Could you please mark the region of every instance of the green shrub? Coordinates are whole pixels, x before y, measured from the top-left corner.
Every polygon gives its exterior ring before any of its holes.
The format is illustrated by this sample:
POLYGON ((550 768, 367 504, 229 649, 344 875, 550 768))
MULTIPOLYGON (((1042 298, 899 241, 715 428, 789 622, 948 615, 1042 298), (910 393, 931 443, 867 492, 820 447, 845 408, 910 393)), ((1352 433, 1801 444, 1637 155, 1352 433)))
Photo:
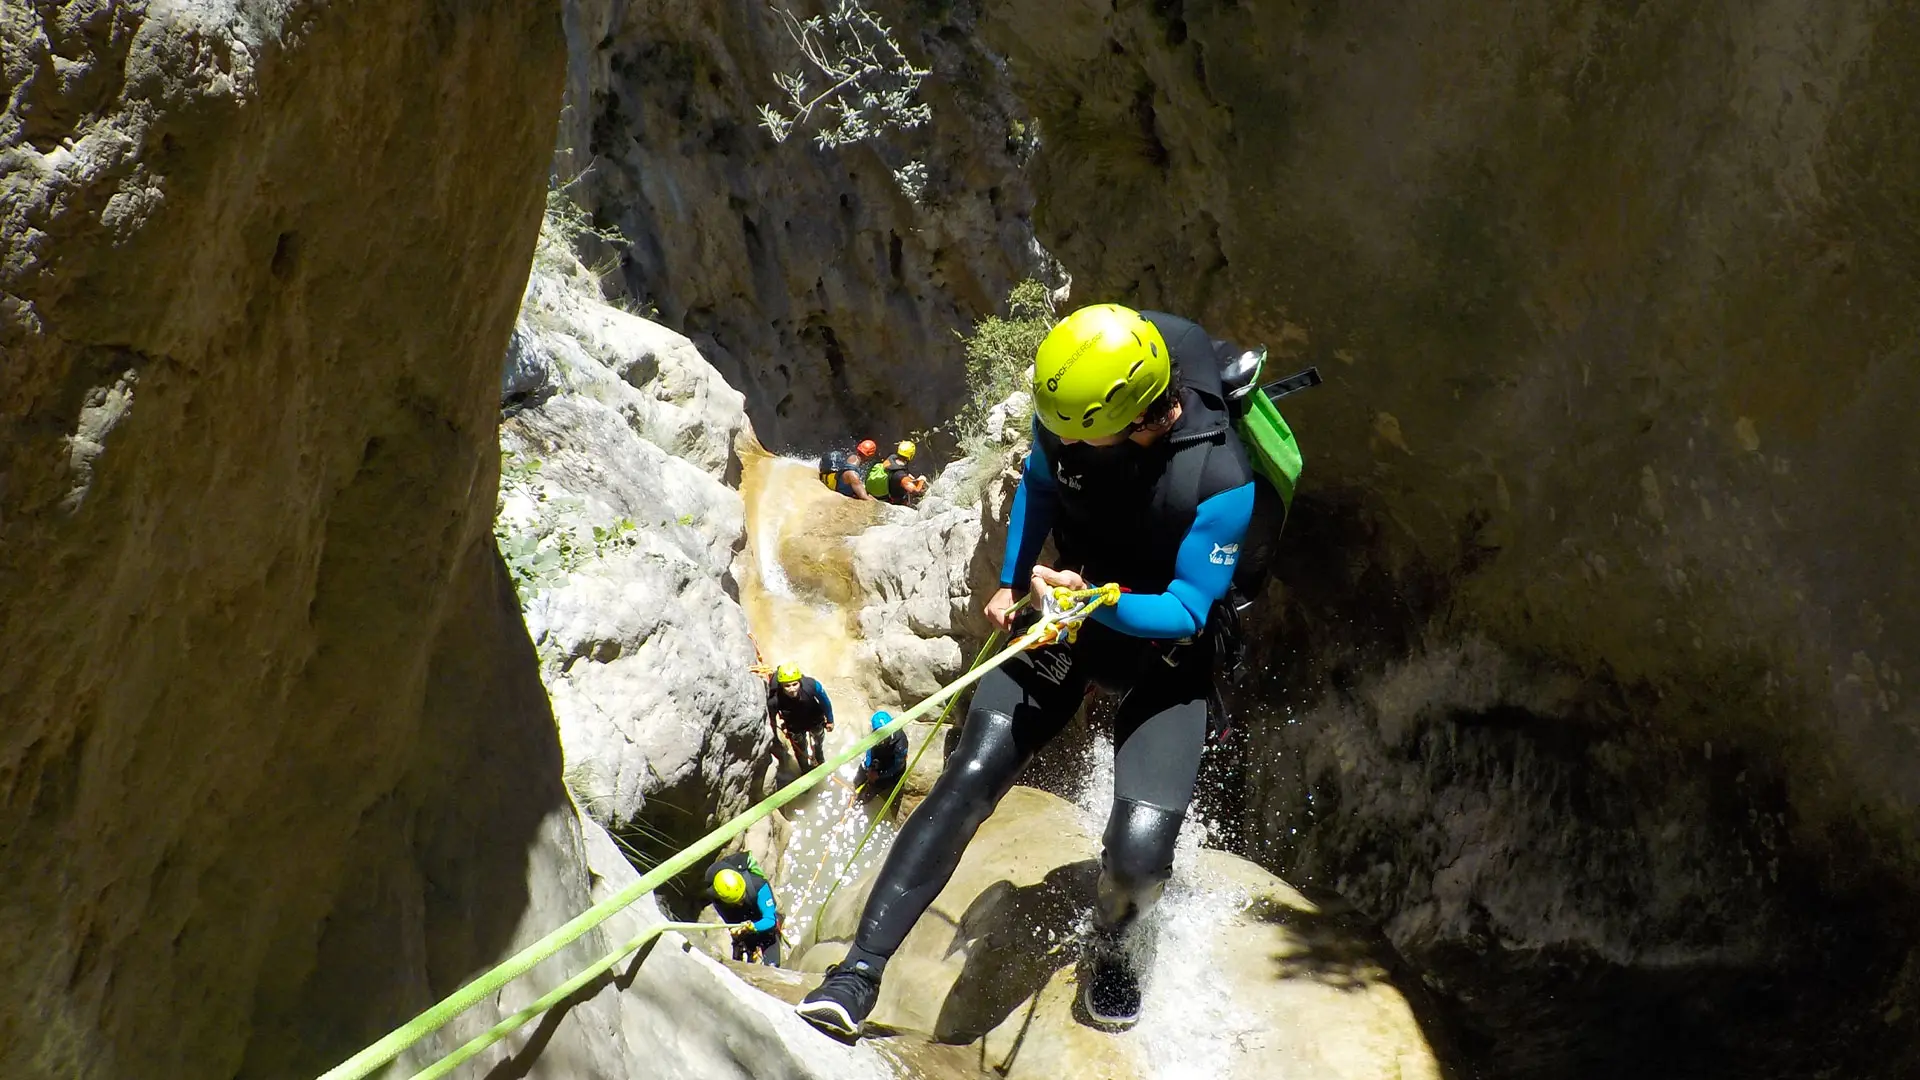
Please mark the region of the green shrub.
MULTIPOLYGON (((618 250, 629 247, 630 243, 617 228, 598 225, 587 211, 575 202, 567 190, 573 182, 551 186, 547 193, 545 210, 534 256, 535 269, 563 279, 574 275, 576 265, 582 265, 579 252, 582 237, 593 237, 618 250)), ((603 278, 619 261, 616 254, 588 271, 595 279, 603 278)))
POLYGON ((977 463, 960 495, 962 502, 974 502, 1019 448, 992 443, 988 436, 987 421, 990 411, 1014 392, 1027 389, 1034 356, 1042 340, 1056 321, 1049 288, 1039 282, 1025 279, 1008 293, 1006 317, 991 315, 978 323, 971 335, 963 336, 969 397, 951 424, 961 454, 977 463))

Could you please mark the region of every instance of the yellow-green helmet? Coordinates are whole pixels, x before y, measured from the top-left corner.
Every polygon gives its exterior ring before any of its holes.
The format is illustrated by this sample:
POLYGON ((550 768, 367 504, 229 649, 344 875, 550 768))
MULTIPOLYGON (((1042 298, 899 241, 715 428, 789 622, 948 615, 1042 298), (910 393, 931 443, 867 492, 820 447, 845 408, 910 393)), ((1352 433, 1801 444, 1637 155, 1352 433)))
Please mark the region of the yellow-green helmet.
POLYGON ((1037 350, 1033 380, 1034 407, 1042 424, 1057 436, 1075 441, 1122 433, 1171 383, 1171 368, 1165 343, 1158 329, 1137 311, 1114 303, 1079 308, 1052 328, 1037 350))
POLYGON ((746 892, 746 881, 743 875, 733 869, 725 869, 716 874, 713 886, 713 892, 717 899, 728 904, 739 904, 744 900, 746 892))
POLYGON ((776 682, 782 684, 791 684, 800 682, 802 678, 802 673, 798 665, 790 662, 781 664, 776 668, 775 675, 776 682))

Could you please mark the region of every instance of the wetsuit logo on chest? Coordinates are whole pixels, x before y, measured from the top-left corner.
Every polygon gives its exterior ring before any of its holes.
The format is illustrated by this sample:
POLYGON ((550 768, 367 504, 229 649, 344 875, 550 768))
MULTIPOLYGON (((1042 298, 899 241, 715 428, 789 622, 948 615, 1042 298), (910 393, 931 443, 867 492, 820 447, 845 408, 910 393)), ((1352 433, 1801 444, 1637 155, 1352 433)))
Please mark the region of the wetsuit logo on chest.
POLYGON ((1056 469, 1058 482, 1063 486, 1075 491, 1083 490, 1081 477, 1076 474, 1067 473, 1064 469, 1056 469))
POLYGON ((1224 545, 1214 544, 1209 557, 1210 562, 1217 565, 1234 565, 1237 561, 1237 556, 1239 549, 1238 543, 1224 545))

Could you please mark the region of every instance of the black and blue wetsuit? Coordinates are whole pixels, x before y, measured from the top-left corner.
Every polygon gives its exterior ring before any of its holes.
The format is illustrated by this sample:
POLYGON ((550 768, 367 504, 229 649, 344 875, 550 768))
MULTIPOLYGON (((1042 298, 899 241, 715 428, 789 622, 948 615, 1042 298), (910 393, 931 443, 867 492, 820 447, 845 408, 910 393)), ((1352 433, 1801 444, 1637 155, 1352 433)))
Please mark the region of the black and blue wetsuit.
POLYGON ((735 936, 733 943, 734 959, 744 959, 757 954, 765 965, 776 966, 780 963, 779 915, 772 887, 752 857, 742 853, 717 860, 707 868, 708 890, 721 870, 731 869, 741 874, 747 882, 746 898, 739 904, 733 904, 714 898, 713 904, 722 921, 731 924, 751 922, 753 933, 735 936))
POLYGON ((884 740, 868 750, 864 761, 862 795, 868 799, 889 793, 908 766, 909 740, 904 730, 896 730, 884 740))
POLYGON ((1192 794, 1205 742, 1213 671, 1209 622, 1227 593, 1254 507, 1254 472, 1231 424, 1219 377, 1222 360, 1239 352, 1186 319, 1143 311, 1160 329, 1174 361, 1182 414, 1167 434, 1144 448, 1130 440, 1109 448, 1064 443, 1038 425, 1013 507, 1000 583, 1023 592, 1044 539, 1054 537, 1062 569, 1076 569, 1092 584, 1118 583, 1126 592, 1115 607, 1098 610, 1076 642, 1026 652, 980 680, 959 741, 932 793, 904 825, 872 891, 848 958, 877 973, 952 874, 967 843, 1038 750, 1073 719, 1090 684, 1121 696, 1115 719, 1115 798, 1106 829, 1097 911, 1102 928, 1117 931, 1153 903, 1170 875, 1175 838, 1192 794))
POLYGON ((832 704, 822 684, 815 677, 803 676, 797 694, 789 695, 782 691, 773 676, 769 676, 767 683, 767 705, 770 715, 776 717, 795 755, 796 761, 803 771, 823 760, 825 731, 834 723, 832 704))

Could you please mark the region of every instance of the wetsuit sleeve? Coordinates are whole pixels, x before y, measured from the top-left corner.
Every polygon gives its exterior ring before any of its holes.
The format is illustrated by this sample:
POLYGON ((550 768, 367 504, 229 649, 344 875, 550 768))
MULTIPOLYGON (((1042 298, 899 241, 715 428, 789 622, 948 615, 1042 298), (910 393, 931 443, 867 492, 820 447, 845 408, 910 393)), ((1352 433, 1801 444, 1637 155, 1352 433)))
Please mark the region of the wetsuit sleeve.
POLYGON ((754 930, 761 932, 773 930, 777 923, 777 912, 773 892, 769 884, 763 884, 757 896, 758 916, 752 923, 754 930))
POLYGON ((1253 512, 1254 488, 1252 481, 1213 496, 1200 504, 1191 527, 1177 550, 1174 577, 1165 592, 1156 594, 1124 593, 1115 605, 1097 608, 1092 617, 1106 626, 1132 636, 1172 641, 1188 637, 1204 628, 1208 611, 1226 594, 1235 571, 1239 546, 1243 541, 1253 512))
POLYGON ((1000 580, 1002 587, 1016 587, 1030 578, 1033 566, 1052 524, 1058 501, 1058 491, 1049 462, 1037 437, 1032 442, 1009 516, 1009 526, 1000 580))
POLYGON ((834 716, 831 702, 822 684, 814 679, 812 686, 820 704, 826 723, 830 725, 834 723, 834 716))

